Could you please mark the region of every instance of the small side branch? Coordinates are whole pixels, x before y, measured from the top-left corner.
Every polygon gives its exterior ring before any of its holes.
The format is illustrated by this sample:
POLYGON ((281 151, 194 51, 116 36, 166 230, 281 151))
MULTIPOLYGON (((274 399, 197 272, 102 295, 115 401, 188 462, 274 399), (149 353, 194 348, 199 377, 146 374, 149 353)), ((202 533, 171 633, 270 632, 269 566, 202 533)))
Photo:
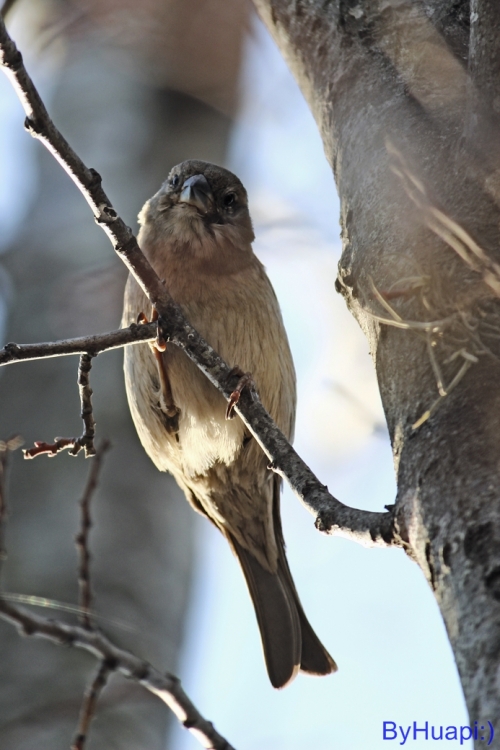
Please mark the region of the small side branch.
POLYGON ((213 750, 234 750, 233 746, 215 730, 212 724, 203 717, 183 690, 178 678, 168 673, 162 674, 148 663, 128 652, 115 646, 102 633, 89 630, 29 613, 8 603, 0 597, 0 617, 16 626, 23 635, 40 637, 55 643, 85 650, 108 664, 113 664, 116 671, 140 684, 158 697, 172 710, 184 727, 190 731, 203 747, 213 750))
POLYGON ((34 447, 23 452, 26 459, 45 454, 53 457, 63 450, 70 448, 70 455, 77 455, 83 447, 87 457, 95 454, 93 442, 95 431, 91 400, 92 392, 89 381, 89 374, 91 367, 91 359, 99 353, 141 342, 155 340, 158 334, 157 322, 144 325, 133 324, 127 328, 103 334, 37 344, 24 344, 8 343, 0 352, 0 366, 22 361, 80 354, 80 360, 78 381, 81 401, 81 415, 84 422, 84 433, 78 438, 56 438, 54 442, 36 441, 34 447))
POLYGON ((26 344, 8 343, 0 352, 0 366, 22 361, 33 360, 72 355, 85 353, 94 356, 101 352, 107 351, 125 346, 155 339, 157 334, 157 323, 151 323, 143 325, 133 324, 130 327, 98 335, 80 337, 53 342, 34 344, 26 344))
POLYGON ((78 381, 81 405, 81 416, 84 423, 84 430, 81 436, 77 438, 55 438, 55 443, 48 443, 41 441, 36 441, 34 447, 24 451, 24 457, 28 460, 47 453, 51 458, 63 450, 70 448, 69 455, 76 456, 84 448, 86 457, 94 456, 96 452, 94 444, 95 424, 91 400, 92 392, 89 375, 92 365, 93 355, 85 353, 80 355, 78 374, 78 381))
POLYGON ((101 665, 94 679, 85 694, 80 715, 78 729, 70 750, 84 750, 85 745, 91 721, 94 715, 98 699, 107 682, 109 675, 112 670, 114 665, 104 660, 101 665))
MULTIPOLYGON (((95 428, 95 423, 91 399, 93 393, 90 384, 90 372, 92 365, 92 355, 85 353, 80 356, 78 381, 81 403, 81 416, 84 423, 84 431, 78 442, 78 451, 82 446, 85 450, 85 456, 88 457, 96 453, 94 444, 95 428)), ((76 454, 76 445, 71 453, 76 454)))
MULTIPOLYGON (((54 457, 60 452, 66 449, 71 448, 70 454, 76 455, 73 449, 78 446, 78 444, 79 438, 60 438, 55 439, 54 443, 49 443, 42 441, 35 441, 34 447, 23 451, 25 459, 32 459, 39 455, 47 455, 50 457, 54 457)), ((81 446, 79 446, 77 452, 78 452, 81 446)))
POLYGON ((96 489, 104 455, 110 449, 111 445, 109 441, 104 441, 96 452, 94 461, 92 462, 86 486, 80 502, 81 516, 80 530, 75 539, 79 557, 78 579, 80 596, 79 603, 82 625, 87 629, 92 629, 91 613, 92 593, 91 589, 90 568, 89 534, 92 524, 90 511, 91 501, 96 489))
MULTIPOLYGON (((80 566, 81 597, 81 609, 83 613, 83 627, 36 615, 14 605, 7 598, 0 589, 0 618, 16 626, 22 635, 40 637, 57 644, 86 650, 100 660, 101 666, 85 696, 81 710, 78 730, 72 748, 76 750, 83 750, 91 721, 94 714, 97 701, 111 671, 116 671, 135 681, 159 697, 175 714, 184 727, 190 730, 203 747, 215 750, 235 750, 200 713, 184 692, 177 677, 170 674, 162 674, 148 663, 128 652, 117 647, 101 633, 93 628, 90 618, 90 606, 91 600, 89 568, 88 533, 90 526, 90 504, 96 485, 103 455, 110 447, 109 443, 103 443, 97 451, 81 501, 82 516, 80 538, 78 542, 81 551, 80 566)), ((19 447, 22 442, 17 436, 7 441, 0 441, 0 537, 2 537, 5 520, 5 470, 8 453, 19 447)))

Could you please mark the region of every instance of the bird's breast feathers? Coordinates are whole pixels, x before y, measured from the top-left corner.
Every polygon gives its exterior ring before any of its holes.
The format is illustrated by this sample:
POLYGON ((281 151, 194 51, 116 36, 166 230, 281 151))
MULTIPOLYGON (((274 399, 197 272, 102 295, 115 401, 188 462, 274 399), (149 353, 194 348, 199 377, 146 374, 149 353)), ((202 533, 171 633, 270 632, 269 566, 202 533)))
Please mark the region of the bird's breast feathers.
MULTIPOLYGON (((253 254, 243 269, 231 274, 212 273, 210 268, 194 268, 190 275, 174 261, 168 269, 155 268, 166 280, 166 284, 173 297, 181 306, 188 320, 229 365, 252 373, 261 401, 288 438, 292 436, 295 405, 295 375, 287 338, 275 294, 262 266, 253 254)), ((130 406, 142 443, 158 468, 189 476, 203 475, 216 463, 231 465, 240 453, 245 435, 245 428, 239 417, 229 421, 225 419, 226 402, 223 397, 182 351, 170 344, 163 356, 174 402, 179 410, 178 430, 169 432, 161 406, 160 387, 157 365, 149 344, 141 344, 126 348, 125 369, 130 406)), ((124 324, 130 324, 143 310, 147 315, 148 304, 145 297, 133 279, 129 279, 126 296, 127 304, 124 313, 124 324)))

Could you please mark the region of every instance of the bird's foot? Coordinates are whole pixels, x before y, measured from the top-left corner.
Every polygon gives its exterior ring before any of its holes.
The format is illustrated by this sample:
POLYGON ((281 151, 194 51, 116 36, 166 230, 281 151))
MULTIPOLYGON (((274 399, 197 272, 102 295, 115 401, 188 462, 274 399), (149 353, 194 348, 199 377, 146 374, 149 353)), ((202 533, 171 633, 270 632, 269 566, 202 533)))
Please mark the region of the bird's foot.
MULTIPOLYGON (((163 336, 159 324, 157 328, 157 333, 155 341, 150 345, 155 348, 161 352, 165 351, 167 347, 167 343, 163 336)), ((137 324, 146 324, 157 321, 159 316, 157 311, 153 306, 152 311, 151 320, 148 319, 144 312, 140 312, 137 317, 137 324)))
POLYGON ((228 420, 234 418, 234 406, 238 403, 241 394, 244 388, 255 389, 255 383, 251 373, 245 373, 238 367, 234 367, 229 374, 229 377, 236 375, 240 378, 235 388, 232 392, 228 401, 225 417, 228 420))

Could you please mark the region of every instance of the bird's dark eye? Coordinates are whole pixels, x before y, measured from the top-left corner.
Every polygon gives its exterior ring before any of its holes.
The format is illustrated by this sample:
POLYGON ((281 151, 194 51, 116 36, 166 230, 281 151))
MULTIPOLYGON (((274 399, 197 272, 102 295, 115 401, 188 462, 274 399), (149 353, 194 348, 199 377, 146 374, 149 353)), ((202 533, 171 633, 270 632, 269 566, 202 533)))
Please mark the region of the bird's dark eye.
POLYGON ((179 182, 179 176, 176 174, 171 177, 169 181, 169 185, 173 188, 175 188, 178 186, 179 182))
POLYGON ((237 198, 236 194, 234 192, 230 192, 224 196, 223 202, 225 207, 228 208, 234 206, 236 202, 237 198))

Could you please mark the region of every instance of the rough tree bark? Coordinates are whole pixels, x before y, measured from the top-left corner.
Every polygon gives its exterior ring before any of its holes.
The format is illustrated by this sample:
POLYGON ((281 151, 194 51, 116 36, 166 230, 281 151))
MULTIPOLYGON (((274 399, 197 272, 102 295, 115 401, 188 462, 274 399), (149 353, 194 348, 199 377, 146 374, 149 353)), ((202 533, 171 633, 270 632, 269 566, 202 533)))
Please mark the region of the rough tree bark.
POLYGON ((419 564, 435 594, 452 643, 472 723, 500 725, 500 524, 499 461, 500 393, 498 269, 500 232, 498 118, 500 6, 488 0, 446 0, 330 0, 254 0, 259 13, 270 30, 297 79, 317 121, 340 194, 343 249, 337 285, 369 340, 390 431, 398 483, 396 514, 408 554, 419 564), (422 322, 439 321, 435 327, 422 322))

